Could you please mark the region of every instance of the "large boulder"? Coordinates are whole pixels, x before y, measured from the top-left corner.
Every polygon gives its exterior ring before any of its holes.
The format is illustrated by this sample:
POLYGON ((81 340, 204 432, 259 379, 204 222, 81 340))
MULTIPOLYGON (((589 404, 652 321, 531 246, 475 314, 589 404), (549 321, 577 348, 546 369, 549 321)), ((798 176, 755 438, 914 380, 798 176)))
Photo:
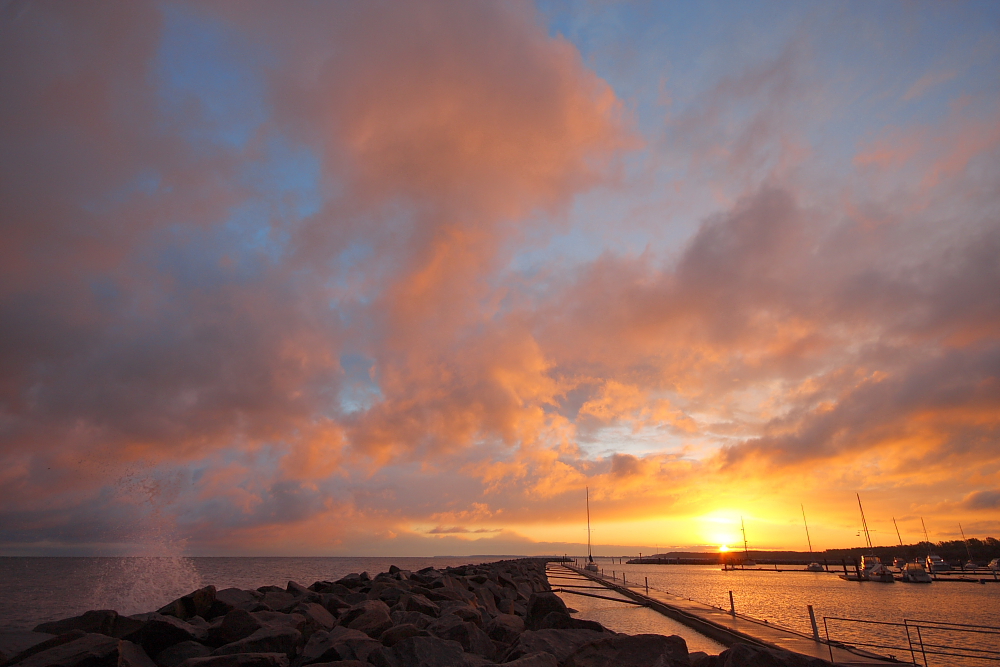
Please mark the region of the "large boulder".
POLYGON ((159 614, 174 616, 183 620, 196 616, 204 618, 212 618, 229 610, 221 607, 214 608, 216 600, 216 588, 212 584, 203 588, 199 589, 177 599, 158 610, 159 614))
POLYGON ((154 661, 157 667, 176 667, 189 658, 204 657, 211 654, 212 649, 198 642, 192 641, 184 641, 166 648, 154 657, 154 661))
POLYGON ((555 656, 549 653, 543 652, 538 652, 530 654, 509 662, 504 663, 503 667, 558 667, 558 662, 555 656))
POLYGON ((5 659, 7 664, 13 664, 18 663, 30 656, 70 642, 81 638, 88 634, 81 630, 72 630, 59 636, 54 636, 39 643, 33 645, 5 659))
POLYGON ((0 633, 0 664, 7 662, 16 655, 57 637, 58 635, 50 633, 29 631, 4 631, 0 633))
POLYGON ((303 627, 300 629, 307 640, 314 632, 320 630, 329 630, 333 628, 337 622, 335 617, 325 608, 321 605, 313 602, 301 602, 292 609, 293 614, 301 615, 304 619, 303 627))
POLYGON ((372 652, 382 647, 381 643, 359 631, 339 626, 328 632, 324 631, 318 631, 310 638, 297 661, 299 665, 350 660, 366 661, 372 652))
POLYGON ((604 626, 598 622, 594 621, 574 618, 569 615, 554 611, 545 615, 541 620, 536 623, 535 629, 585 629, 594 630, 600 632, 605 631, 604 626))
POLYGON ((369 660, 377 667, 456 667, 466 664, 466 657, 462 647, 458 642, 432 637, 419 637, 415 636, 400 641, 390 648, 386 648, 371 655, 369 660))
POLYGON ((191 658, 182 663, 179 667, 289 667, 289 658, 283 653, 245 653, 238 654, 202 657, 191 658))
POLYGON ((302 639, 302 633, 293 627, 280 625, 267 625, 257 630, 249 636, 218 648, 211 655, 229 655, 241 653, 283 653, 292 658, 302 639))
POLYGON ((395 625, 383 632, 379 639, 384 646, 390 647, 406 638, 414 636, 431 636, 428 631, 409 623, 395 625))
POLYGON ((370 600, 366 599, 353 606, 344 613, 338 621, 338 625, 361 631, 373 638, 377 638, 386 630, 393 625, 389 608, 384 602, 377 600, 370 600))
POLYGON ((717 667, 831 667, 831 662, 779 649, 763 647, 741 643, 737 643, 721 653, 714 661, 717 667))
POLYGON ((295 596, 288 592, 283 590, 265 592, 261 602, 274 611, 283 611, 296 605, 298 601, 295 596))
POLYGON ((391 614, 391 619, 394 625, 398 625, 407 623, 415 625, 419 628, 424 629, 434 623, 436 619, 419 612, 407 611, 398 611, 394 610, 391 614))
POLYGON ((126 644, 125 662, 134 667, 152 667, 152 663, 140 648, 129 642, 122 641, 106 635, 97 633, 88 633, 83 636, 71 641, 34 654, 18 662, 18 667, 118 667, 121 647, 126 644), (148 664, 141 661, 144 656, 148 664))
POLYGON ((115 610, 90 610, 79 616, 64 619, 57 621, 42 623, 36 626, 33 631, 39 633, 47 633, 53 635, 60 635, 73 630, 81 630, 87 633, 97 633, 112 636, 115 628, 115 623, 119 616, 115 610))
POLYGON ((419 612, 428 616, 437 617, 441 615, 441 609, 437 604, 429 600, 426 596, 418 594, 407 594, 399 600, 397 608, 403 611, 412 611, 419 612))
POLYGON ((507 662, 537 652, 547 652, 553 654, 561 664, 574 652, 583 645, 609 637, 608 633, 584 629, 545 629, 536 631, 528 630, 521 634, 513 646, 504 657, 502 661, 507 662))
POLYGON ((464 651, 478 655, 488 659, 494 659, 496 650, 493 642, 485 632, 473 623, 462 621, 434 634, 438 637, 447 640, 456 641, 463 646, 464 651))
POLYGON ((219 623, 209 628, 208 633, 209 641, 216 645, 222 645, 234 642, 249 636, 264 626, 264 622, 246 610, 236 608, 228 612, 219 623))
POLYGON ((524 620, 519 616, 508 614, 499 614, 487 624, 485 630, 489 637, 494 640, 509 645, 516 641, 519 636, 524 632, 525 628, 524 620))
POLYGON ((542 620, 548 616, 551 612, 570 617, 568 609, 562 599, 554 593, 547 592, 545 593, 532 593, 528 601, 527 608, 527 615, 525 619, 526 627, 531 630, 536 630, 543 629, 542 620))
POLYGON ((120 640, 118 647, 117 667, 156 667, 155 663, 150 658, 140 646, 126 640, 120 640))
POLYGON ((185 641, 201 641, 207 638, 207 632, 177 618, 156 613, 133 616, 132 620, 141 621, 137 629, 128 634, 125 638, 141 645, 148 655, 156 655, 169 646, 185 641))
POLYGON ((652 634, 642 634, 634 636, 620 635, 609 637, 583 645, 571 654, 564 663, 564 667, 690 667, 686 642, 680 636, 667 636, 652 634))
POLYGON ((216 592, 216 603, 224 614, 234 608, 241 609, 248 611, 255 611, 260 604, 261 595, 256 591, 247 591, 235 588, 228 588, 216 592))

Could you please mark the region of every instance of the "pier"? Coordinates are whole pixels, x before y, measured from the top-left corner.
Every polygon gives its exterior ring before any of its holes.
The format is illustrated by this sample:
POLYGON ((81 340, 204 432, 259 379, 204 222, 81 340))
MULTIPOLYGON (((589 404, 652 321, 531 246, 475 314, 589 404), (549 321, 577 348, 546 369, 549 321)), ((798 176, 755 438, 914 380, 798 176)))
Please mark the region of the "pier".
MULTIPOLYGON (((710 605, 642 586, 610 579, 604 576, 564 563, 548 565, 547 572, 553 578, 573 578, 597 583, 630 599, 636 603, 646 606, 726 646, 743 643, 785 650, 833 662, 838 665, 873 665, 885 666, 905 661, 893 661, 886 657, 840 645, 828 644, 816 637, 803 634, 734 612, 728 612, 710 605)), ((572 594, 583 594, 570 586, 554 584, 553 591, 572 594)))

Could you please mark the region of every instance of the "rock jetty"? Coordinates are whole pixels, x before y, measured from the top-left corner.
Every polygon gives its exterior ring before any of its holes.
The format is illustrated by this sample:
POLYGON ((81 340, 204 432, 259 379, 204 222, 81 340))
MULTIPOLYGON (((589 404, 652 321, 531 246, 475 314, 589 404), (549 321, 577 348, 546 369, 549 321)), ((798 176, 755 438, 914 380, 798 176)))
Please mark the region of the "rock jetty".
POLYGON ((306 586, 290 581, 285 587, 263 586, 255 590, 200 588, 151 613, 123 616, 112 610, 91 610, 80 616, 37 625, 32 632, 0 632, 0 667, 482 667, 493 665, 524 667, 820 667, 829 663, 790 653, 737 645, 717 656, 688 652, 684 639, 675 636, 618 634, 593 621, 575 619, 547 582, 544 560, 524 559, 442 569, 427 568, 413 572, 394 567, 373 577, 364 572, 306 586))

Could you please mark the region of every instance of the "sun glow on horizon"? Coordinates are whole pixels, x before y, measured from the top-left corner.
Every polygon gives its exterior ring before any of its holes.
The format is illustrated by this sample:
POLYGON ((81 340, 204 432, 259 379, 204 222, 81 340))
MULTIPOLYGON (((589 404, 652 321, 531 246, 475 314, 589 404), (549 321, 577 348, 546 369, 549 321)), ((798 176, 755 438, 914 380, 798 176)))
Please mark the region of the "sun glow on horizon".
POLYGON ((725 553, 729 551, 730 550, 728 546, 724 544, 719 547, 720 554, 721 553, 725 553))

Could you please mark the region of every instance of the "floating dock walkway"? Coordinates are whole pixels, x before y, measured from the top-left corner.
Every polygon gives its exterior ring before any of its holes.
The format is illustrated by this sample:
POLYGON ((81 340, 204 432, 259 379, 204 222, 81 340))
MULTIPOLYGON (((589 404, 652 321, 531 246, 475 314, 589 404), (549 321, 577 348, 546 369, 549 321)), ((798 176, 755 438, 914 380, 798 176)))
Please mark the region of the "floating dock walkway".
MULTIPOLYGON (((838 645, 831 645, 812 636, 803 634, 743 615, 730 613, 712 606, 667 593, 608 579, 600 574, 589 572, 575 566, 563 563, 550 565, 549 572, 560 577, 571 573, 584 580, 596 582, 695 630, 699 633, 726 646, 743 643, 781 649, 828 661, 841 665, 859 666, 868 665, 883 667, 902 663, 878 655, 838 645)), ((554 585, 553 591, 575 594, 584 594, 568 586, 554 585)))

